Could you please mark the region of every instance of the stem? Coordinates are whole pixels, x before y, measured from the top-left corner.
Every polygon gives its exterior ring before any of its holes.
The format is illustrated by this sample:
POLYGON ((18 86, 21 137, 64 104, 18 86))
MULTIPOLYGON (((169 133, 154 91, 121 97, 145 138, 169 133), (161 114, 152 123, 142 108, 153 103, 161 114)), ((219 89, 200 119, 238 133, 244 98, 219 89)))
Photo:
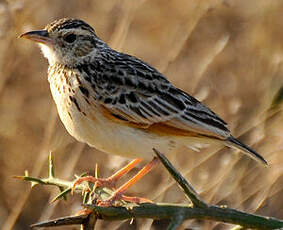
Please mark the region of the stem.
POLYGON ((153 149, 153 150, 164 166, 168 171, 171 175, 176 181, 183 190, 185 194, 192 202, 195 208, 196 207, 200 207, 204 208, 209 206, 208 204, 203 201, 194 189, 192 185, 179 173, 165 156, 157 150, 155 149, 153 149))
POLYGON ((240 225, 246 228, 265 229, 277 229, 283 227, 283 221, 274 218, 261 216, 247 213, 233 209, 228 208, 224 208, 216 206, 211 206, 204 208, 200 208, 192 207, 185 205, 167 204, 161 203, 159 204, 143 204, 128 210, 122 207, 112 207, 86 206, 92 209, 99 213, 101 219, 110 220, 117 220, 135 218, 167 219, 173 219, 177 223, 179 222, 173 218, 176 218, 181 215, 183 220, 190 219, 203 219, 219 221, 227 223, 240 225))
MULTIPOLYGON (((151 203, 138 205, 121 201, 120 207, 103 207, 92 205, 95 201, 89 198, 86 205, 84 206, 95 211, 87 215, 65 217, 32 225, 32 227, 40 227, 55 226, 75 224, 80 224, 84 230, 94 229, 95 224, 97 219, 113 220, 117 220, 137 218, 166 219, 172 219, 168 229, 173 230, 177 229, 184 220, 189 219, 204 219, 224 222, 227 223, 239 225, 245 228, 266 229, 278 229, 283 228, 283 221, 274 218, 255 215, 229 208, 210 205, 201 199, 197 193, 181 174, 177 171, 164 155, 154 149, 154 151, 160 160, 166 168, 183 190, 188 198, 192 201, 194 207, 187 205, 165 204, 166 203, 154 204, 151 203)), ((59 179, 54 177, 55 173, 52 157, 50 155, 49 162, 49 177, 44 179, 31 177, 26 172, 25 176, 15 177, 17 178, 32 182, 32 184, 54 185, 58 187, 61 192, 55 199, 63 197, 70 192, 74 182, 59 179)), ((113 192, 112 190, 105 188, 97 188, 91 193, 95 193, 95 197, 100 200, 105 200, 109 198, 113 192)), ((82 184, 75 187, 77 191, 85 191, 86 186, 82 184)))

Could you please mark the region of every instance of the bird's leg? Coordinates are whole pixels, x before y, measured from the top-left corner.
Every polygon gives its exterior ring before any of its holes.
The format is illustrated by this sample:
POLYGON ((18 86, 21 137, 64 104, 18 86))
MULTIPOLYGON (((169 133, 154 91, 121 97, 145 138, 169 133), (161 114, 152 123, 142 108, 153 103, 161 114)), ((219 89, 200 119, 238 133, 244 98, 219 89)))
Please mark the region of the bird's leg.
POLYGON ((120 200, 120 199, 131 202, 138 203, 144 203, 148 202, 152 203, 153 202, 149 200, 144 198, 134 197, 130 197, 122 195, 126 192, 127 189, 133 185, 145 175, 153 168, 159 163, 159 162, 158 158, 154 157, 152 161, 151 161, 146 165, 132 178, 124 184, 118 188, 110 198, 104 201, 99 202, 99 206, 109 206, 113 205, 116 200, 120 200))
POLYGON ((78 185, 85 181, 90 182, 94 184, 94 189, 97 187, 102 187, 115 188, 116 183, 121 177, 127 173, 139 163, 143 160, 141 158, 137 158, 132 161, 127 165, 121 169, 111 176, 107 178, 98 178, 91 176, 87 176, 79 178, 74 182, 72 189, 72 191, 74 191, 77 185, 78 185))

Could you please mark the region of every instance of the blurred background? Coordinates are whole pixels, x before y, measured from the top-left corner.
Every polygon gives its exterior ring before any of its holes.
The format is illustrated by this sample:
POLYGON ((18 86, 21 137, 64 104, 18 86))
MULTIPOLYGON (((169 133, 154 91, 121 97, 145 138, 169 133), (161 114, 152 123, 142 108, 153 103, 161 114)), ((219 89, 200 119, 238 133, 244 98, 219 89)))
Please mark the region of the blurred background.
MULTIPOLYGON (((16 38, 25 31, 40 29, 55 19, 66 17, 76 17, 84 20, 94 27, 98 35, 113 48, 137 56, 155 67, 163 73, 176 85, 202 101, 228 122, 233 134, 262 154, 269 163, 269 167, 265 168, 242 154, 227 148, 219 149, 211 146, 197 153, 183 147, 172 159, 175 165, 187 178, 206 201, 212 204, 223 205, 257 214, 283 218, 283 118, 282 114, 283 86, 283 0, 268 1, 264 0, 203 0, 199 1, 187 0, 170 1, 158 0, 86 0, 82 1, 68 0, 1 0, 0 5, 0 226, 4 229, 28 229, 30 224, 35 222, 72 214, 81 209, 81 201, 79 196, 69 196, 68 201, 60 201, 50 204, 51 199, 59 192, 55 187, 37 186, 31 190, 29 183, 13 179, 12 175, 23 175, 25 169, 33 176, 46 176, 48 168, 47 158, 50 151, 54 152, 56 176, 71 180, 75 174, 80 174, 86 171, 93 174, 96 162, 99 166, 102 177, 108 176, 127 163, 128 159, 109 156, 76 141, 67 134, 58 118, 55 106, 50 94, 47 79, 47 63, 34 43, 16 38)), ((189 203, 163 167, 161 165, 130 189, 129 194, 143 196, 158 202, 189 203)), ((99 221, 96 229, 166 229, 168 221, 135 220, 131 226, 128 221, 115 222, 99 221)), ((233 226, 212 221, 203 221, 191 220, 183 223, 182 229, 229 229, 233 226)), ((63 227, 59 229, 78 229, 78 227, 63 227)), ((138 171, 137 167, 130 175, 138 171)))

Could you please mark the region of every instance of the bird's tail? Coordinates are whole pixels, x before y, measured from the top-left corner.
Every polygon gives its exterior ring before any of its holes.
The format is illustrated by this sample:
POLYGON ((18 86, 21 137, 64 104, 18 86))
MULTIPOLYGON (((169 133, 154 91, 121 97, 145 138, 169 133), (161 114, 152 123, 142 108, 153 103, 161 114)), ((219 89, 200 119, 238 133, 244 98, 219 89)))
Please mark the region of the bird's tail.
POLYGON ((263 163, 265 165, 269 164, 267 162, 262 156, 252 149, 238 140, 232 136, 231 136, 226 139, 226 145, 230 147, 234 147, 234 148, 242 150, 242 151, 250 157, 259 162, 263 163))

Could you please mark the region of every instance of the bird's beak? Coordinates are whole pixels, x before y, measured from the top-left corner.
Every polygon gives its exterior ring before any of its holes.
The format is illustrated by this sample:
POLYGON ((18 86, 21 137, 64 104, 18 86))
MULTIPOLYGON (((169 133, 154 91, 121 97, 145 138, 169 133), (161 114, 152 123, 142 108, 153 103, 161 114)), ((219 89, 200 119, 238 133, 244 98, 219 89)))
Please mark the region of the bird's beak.
POLYGON ((19 38, 24 38, 40 43, 47 45, 49 45, 49 46, 54 44, 54 39, 50 38, 47 30, 39 30, 37 31, 33 31, 27 32, 23 34, 20 35, 19 38))

